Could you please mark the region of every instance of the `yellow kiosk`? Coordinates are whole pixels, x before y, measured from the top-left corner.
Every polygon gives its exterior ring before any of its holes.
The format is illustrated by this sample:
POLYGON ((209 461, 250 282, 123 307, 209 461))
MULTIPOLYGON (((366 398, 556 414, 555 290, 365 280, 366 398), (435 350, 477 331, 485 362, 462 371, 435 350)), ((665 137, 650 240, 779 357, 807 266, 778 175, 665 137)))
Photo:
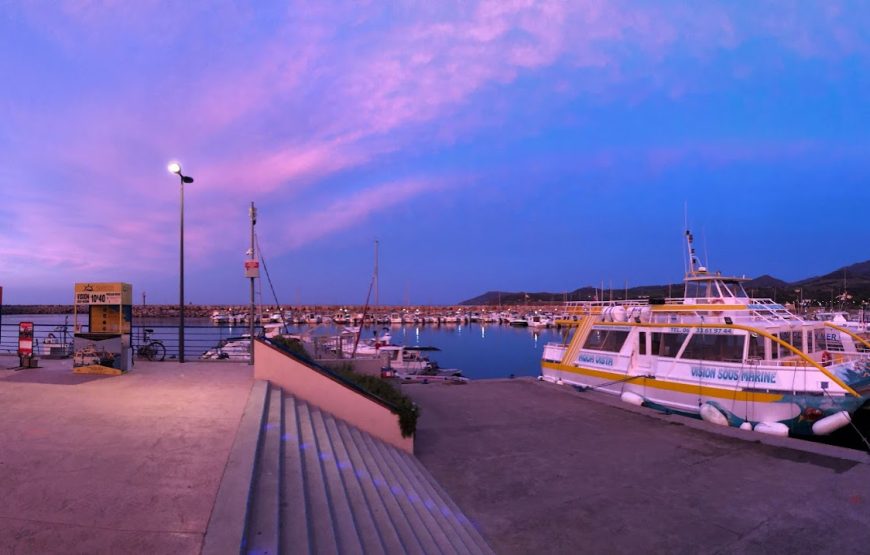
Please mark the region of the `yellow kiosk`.
POLYGON ((113 283, 75 283, 74 322, 74 341, 73 372, 78 373, 90 373, 116 375, 128 371, 132 365, 131 332, 132 324, 132 286, 126 283, 117 282, 113 283), (87 332, 82 332, 78 321, 79 307, 88 307, 88 325, 87 332))

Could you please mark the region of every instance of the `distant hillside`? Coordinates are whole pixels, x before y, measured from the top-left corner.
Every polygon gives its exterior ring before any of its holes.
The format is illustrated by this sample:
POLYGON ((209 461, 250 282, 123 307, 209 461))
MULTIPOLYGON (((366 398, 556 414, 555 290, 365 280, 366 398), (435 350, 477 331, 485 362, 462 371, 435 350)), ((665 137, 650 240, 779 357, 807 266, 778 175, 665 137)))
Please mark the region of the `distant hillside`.
MULTIPOLYGON (((790 283, 766 274, 745 282, 744 286, 749 294, 754 297, 775 299, 783 303, 794 302, 800 298, 817 306, 831 305, 849 307, 860 306, 863 301, 870 301, 870 260, 837 269, 825 275, 808 278, 790 283)), ((560 303, 566 300, 590 300, 600 297, 604 299, 621 299, 626 297, 625 289, 606 290, 602 293, 590 285, 567 292, 556 293, 546 292, 509 292, 491 291, 459 303, 463 305, 509 305, 543 303, 560 303)), ((648 285, 629 288, 627 292, 628 298, 682 296, 684 286, 680 283, 668 285, 648 285)))

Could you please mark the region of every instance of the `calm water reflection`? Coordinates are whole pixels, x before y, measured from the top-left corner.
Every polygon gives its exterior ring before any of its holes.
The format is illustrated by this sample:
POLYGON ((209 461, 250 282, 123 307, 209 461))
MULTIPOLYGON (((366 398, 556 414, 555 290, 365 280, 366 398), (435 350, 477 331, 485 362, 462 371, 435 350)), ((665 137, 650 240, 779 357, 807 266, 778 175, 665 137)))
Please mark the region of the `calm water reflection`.
MULTIPOLYGON (((543 347, 547 342, 561 340, 561 331, 554 328, 536 330, 511 326, 473 323, 466 325, 416 325, 367 327, 363 332, 363 338, 370 338, 376 329, 380 335, 385 328, 389 329, 394 343, 415 346, 432 346, 441 349, 430 354, 430 358, 438 362, 442 368, 458 368, 469 378, 487 378, 506 377, 512 374, 519 376, 537 376, 540 372, 540 363, 543 347)), ((209 319, 194 319, 188 325, 199 326, 195 332, 191 328, 191 339, 196 338, 196 345, 191 345, 191 351, 204 351, 226 337, 247 333, 247 326, 243 325, 231 327, 210 325, 209 319)), ((22 320, 35 322, 38 326, 61 325, 65 322, 64 315, 3 315, 3 342, 14 342, 12 325, 22 320)), ((170 347, 177 334, 177 322, 170 319, 136 319, 133 326, 152 326, 156 328, 155 337, 166 340, 170 347)), ((333 334, 338 331, 332 326, 321 326, 314 330, 307 326, 294 326, 289 329, 294 333, 309 331, 319 335, 333 334)), ((87 317, 79 314, 79 323, 87 322, 87 317)), ((72 324, 73 319, 70 314, 67 323, 72 324)))

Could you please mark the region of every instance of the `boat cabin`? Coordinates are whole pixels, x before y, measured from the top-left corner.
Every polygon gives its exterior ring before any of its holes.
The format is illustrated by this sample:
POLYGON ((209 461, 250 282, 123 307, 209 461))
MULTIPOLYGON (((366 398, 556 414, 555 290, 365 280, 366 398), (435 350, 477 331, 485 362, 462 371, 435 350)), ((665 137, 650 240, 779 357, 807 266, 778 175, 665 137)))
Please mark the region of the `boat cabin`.
POLYGON ((742 284, 747 278, 721 276, 720 274, 709 274, 706 268, 702 267, 685 277, 685 287, 683 304, 748 304, 750 299, 742 284))

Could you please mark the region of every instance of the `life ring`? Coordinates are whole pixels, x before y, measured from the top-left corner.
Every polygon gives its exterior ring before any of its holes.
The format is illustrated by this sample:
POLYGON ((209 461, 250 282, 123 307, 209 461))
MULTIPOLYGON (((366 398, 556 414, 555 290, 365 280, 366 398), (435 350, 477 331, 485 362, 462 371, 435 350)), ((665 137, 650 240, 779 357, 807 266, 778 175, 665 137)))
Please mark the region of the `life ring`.
POLYGON ((821 355, 821 361, 823 365, 826 365, 832 361, 832 355, 827 351, 823 351, 821 355))

